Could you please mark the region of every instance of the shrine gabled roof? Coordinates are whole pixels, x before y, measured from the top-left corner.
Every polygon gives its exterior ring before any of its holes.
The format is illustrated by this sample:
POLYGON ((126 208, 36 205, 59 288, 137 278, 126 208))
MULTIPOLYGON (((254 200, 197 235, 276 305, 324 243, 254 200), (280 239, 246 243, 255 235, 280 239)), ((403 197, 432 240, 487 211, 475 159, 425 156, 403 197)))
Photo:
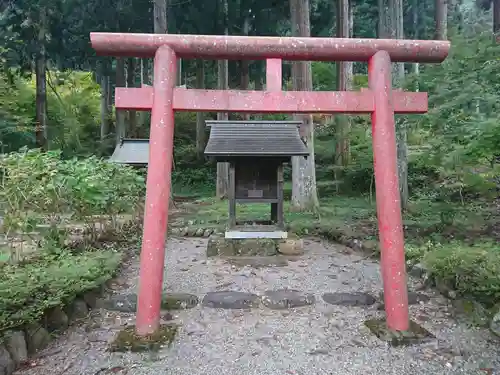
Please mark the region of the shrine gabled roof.
POLYGON ((309 153, 306 146, 300 137, 298 128, 301 122, 294 121, 206 121, 206 125, 210 127, 210 136, 205 151, 205 155, 210 156, 288 156, 307 156, 309 153))
POLYGON ((139 166, 147 166, 149 157, 149 139, 122 139, 115 149, 111 157, 110 156, 110 161, 115 163, 132 165, 139 166))

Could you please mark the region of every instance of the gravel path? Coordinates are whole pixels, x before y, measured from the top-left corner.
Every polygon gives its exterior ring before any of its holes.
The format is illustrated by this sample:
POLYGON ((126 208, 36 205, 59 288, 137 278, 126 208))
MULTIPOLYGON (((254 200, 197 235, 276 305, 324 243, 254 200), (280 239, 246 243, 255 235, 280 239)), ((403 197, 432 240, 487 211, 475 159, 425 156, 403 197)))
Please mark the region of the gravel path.
MULTIPOLYGON (((88 321, 72 328, 54 341, 50 347, 33 360, 31 368, 18 371, 17 374, 34 375, 174 374, 179 375, 270 375, 293 374, 301 375, 366 374, 384 375, 427 374, 485 374, 479 368, 492 367, 500 369, 497 343, 487 330, 475 329, 455 322, 451 317, 447 301, 432 291, 423 291, 430 297, 429 301, 411 306, 411 317, 437 337, 426 344, 395 348, 389 346, 372 335, 364 325, 365 319, 382 317, 383 313, 375 305, 358 307, 331 305, 324 302, 322 294, 332 292, 367 292, 377 297, 382 289, 378 263, 349 252, 343 247, 311 240, 306 241, 306 254, 282 267, 266 267, 258 268, 235 266, 222 259, 205 259, 206 240, 200 239, 171 239, 168 244, 165 278, 165 290, 195 294, 202 300, 206 293, 223 290, 246 292, 262 295, 265 291, 289 288, 314 295, 315 301, 312 305, 295 308, 276 310, 261 306, 257 308, 233 310, 205 307, 201 304, 192 309, 175 312, 174 319, 182 326, 173 344, 156 354, 110 353, 106 351, 107 344, 124 325, 133 323, 133 315, 102 310, 93 312, 88 321)), ((125 283, 115 293, 135 293, 139 261, 134 260, 121 278, 125 283)), ((415 289, 417 282, 410 280, 410 290, 415 289)))

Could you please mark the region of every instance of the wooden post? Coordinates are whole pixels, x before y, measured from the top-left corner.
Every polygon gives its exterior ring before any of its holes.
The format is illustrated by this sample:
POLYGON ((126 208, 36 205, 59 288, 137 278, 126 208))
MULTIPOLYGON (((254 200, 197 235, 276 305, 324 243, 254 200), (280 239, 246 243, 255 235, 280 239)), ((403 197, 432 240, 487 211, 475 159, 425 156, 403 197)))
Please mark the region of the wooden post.
POLYGON ((235 162, 231 161, 229 164, 229 190, 228 194, 229 202, 229 227, 232 228, 236 225, 236 200, 235 193, 236 189, 235 168, 235 162))
POLYGON ((283 187, 284 185, 283 168, 283 164, 280 163, 277 170, 277 181, 278 185, 277 196, 278 201, 277 204, 277 224, 279 228, 283 229, 284 227, 284 209, 283 205, 284 197, 283 187))
POLYGON ((277 223, 278 219, 278 203, 271 203, 271 222, 273 223, 277 223))

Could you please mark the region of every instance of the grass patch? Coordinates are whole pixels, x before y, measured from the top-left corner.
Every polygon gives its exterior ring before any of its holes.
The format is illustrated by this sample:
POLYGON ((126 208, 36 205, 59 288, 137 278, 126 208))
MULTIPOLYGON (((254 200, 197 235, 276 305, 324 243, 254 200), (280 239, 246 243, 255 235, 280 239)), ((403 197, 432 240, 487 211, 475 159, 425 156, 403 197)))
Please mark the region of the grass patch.
POLYGON ((122 261, 123 253, 115 251, 118 242, 129 245, 136 239, 137 222, 133 221, 141 215, 145 179, 132 168, 108 162, 95 156, 84 159, 64 159, 61 151, 53 150, 46 152, 36 149, 24 149, 17 152, 0 155, 0 207, 1 211, 0 234, 0 331, 38 321, 51 308, 66 305, 76 297, 100 286, 114 275, 122 261))
MULTIPOLYGON (((352 221, 358 219, 366 219, 375 218, 375 206, 370 204, 362 198, 348 198, 344 200, 339 199, 324 201, 318 212, 295 212, 290 209, 290 203, 286 201, 284 206, 285 216, 285 220, 290 226, 294 223, 302 223, 308 227, 312 228, 316 225, 325 221, 337 221, 340 223, 347 221, 352 221)), ((186 204, 186 208, 192 213, 186 216, 191 224, 225 224, 228 219, 228 202, 223 200, 207 198, 192 203, 186 204)), ((246 221, 267 219, 270 215, 270 204, 237 204, 236 209, 237 219, 246 221)))
MULTIPOLYGON (((455 239, 470 240, 489 236, 488 228, 493 218, 490 209, 479 204, 463 206, 455 204, 426 201, 417 201, 411 203, 407 211, 403 216, 406 240, 420 244, 424 244, 428 241, 441 242, 455 239)), ((300 235, 309 234, 316 234, 329 231, 342 231, 351 236, 367 240, 373 240, 377 238, 377 223, 375 202, 367 197, 356 197, 336 196, 329 199, 322 199, 318 212, 295 212, 290 209, 290 202, 284 202, 285 222, 289 229, 300 235)), ((206 226, 224 226, 228 220, 228 202, 216 199, 207 198, 185 204, 189 213, 179 225, 206 226)), ((247 221, 266 219, 270 217, 270 206, 266 204, 237 204, 237 219, 247 221)))

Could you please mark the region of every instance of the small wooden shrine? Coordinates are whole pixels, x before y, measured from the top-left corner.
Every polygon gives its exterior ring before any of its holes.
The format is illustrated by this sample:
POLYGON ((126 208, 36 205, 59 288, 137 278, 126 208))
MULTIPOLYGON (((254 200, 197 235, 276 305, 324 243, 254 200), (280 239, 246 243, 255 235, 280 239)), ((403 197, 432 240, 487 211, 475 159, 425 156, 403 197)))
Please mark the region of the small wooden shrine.
POLYGON ((283 164, 289 162, 292 156, 300 156, 307 157, 309 153, 299 134, 299 121, 205 121, 210 128, 210 136, 205 151, 205 155, 214 159, 218 162, 229 162, 229 189, 228 193, 229 207, 229 222, 225 238, 286 238, 288 234, 284 230, 283 207, 283 164), (255 222, 250 228, 247 223, 237 221, 236 216, 236 203, 270 203, 270 220, 255 222))

